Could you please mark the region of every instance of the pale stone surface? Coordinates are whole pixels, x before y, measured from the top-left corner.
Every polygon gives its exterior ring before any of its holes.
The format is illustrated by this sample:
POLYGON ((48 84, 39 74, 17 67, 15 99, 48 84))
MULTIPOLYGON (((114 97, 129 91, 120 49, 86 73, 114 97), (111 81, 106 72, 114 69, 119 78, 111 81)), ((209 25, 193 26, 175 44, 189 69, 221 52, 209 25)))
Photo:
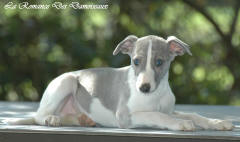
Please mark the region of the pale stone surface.
POLYGON ((5 102, 0 102, 0 132, 4 132, 33 133, 31 132, 38 133, 43 133, 66 134, 79 134, 90 135, 123 136, 134 136, 139 137, 137 136, 146 137, 164 137, 187 138, 202 138, 219 139, 240 140, 240 107, 234 106, 219 106, 197 105, 177 105, 176 108, 177 110, 187 112, 196 112, 204 116, 215 118, 219 118, 228 120, 232 120, 236 127, 233 131, 212 131, 198 130, 194 132, 169 131, 167 130, 145 129, 129 129, 107 128, 98 128, 76 127, 51 127, 32 125, 26 126, 28 125, 6 125, 1 121, 10 118, 20 118, 33 116, 39 104, 40 103, 19 102, 15 103, 5 102))

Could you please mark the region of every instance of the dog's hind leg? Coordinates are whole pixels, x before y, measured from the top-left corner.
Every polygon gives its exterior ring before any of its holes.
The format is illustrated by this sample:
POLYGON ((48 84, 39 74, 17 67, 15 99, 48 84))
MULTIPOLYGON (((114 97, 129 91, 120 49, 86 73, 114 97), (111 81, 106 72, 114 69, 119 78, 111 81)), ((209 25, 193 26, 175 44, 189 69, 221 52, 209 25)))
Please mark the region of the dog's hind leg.
POLYGON ((40 103, 40 105, 36 115, 35 118, 36 123, 40 125, 44 125, 57 126, 61 125, 61 118, 59 113, 62 108, 66 103, 70 96, 75 95, 77 91, 78 87, 78 81, 76 77, 72 74, 70 73, 66 73, 62 75, 53 80, 48 86, 46 90, 40 103))
MULTIPOLYGON (((71 96, 75 95, 78 87, 78 81, 76 77, 72 74, 70 73, 66 73, 62 75, 53 80, 48 86, 44 93, 38 110, 36 114, 33 118, 26 118, 9 120, 5 120, 6 124, 19 125, 24 125, 37 124, 42 125, 59 126, 61 123, 61 118, 63 118, 60 112, 65 104, 68 102, 69 98, 73 98, 71 96)), ((77 124, 76 121, 73 121, 73 124, 77 124)), ((71 120, 73 120, 73 117, 71 117, 71 120)), ((74 119, 77 120, 77 118, 74 119)))
POLYGON ((66 125, 71 126, 69 125, 91 126, 95 126, 95 122, 94 122, 86 115, 85 114, 86 103, 87 100, 91 100, 91 97, 85 89, 84 87, 79 84, 78 79, 76 76, 70 73, 65 73, 52 81, 47 88, 40 103, 40 105, 36 115, 34 119, 37 124, 42 125, 55 126, 66 125), (81 102, 83 107, 80 107, 81 102), (82 97, 81 99, 78 97, 82 97))
POLYGON ((234 127, 234 125, 230 122, 226 120, 215 119, 204 117, 196 113, 188 113, 175 111, 174 113, 173 111, 173 116, 177 118, 191 120, 195 123, 194 124, 204 129, 223 130, 232 130, 234 127))
POLYGON ((72 114, 62 116, 60 117, 61 125, 66 126, 74 126, 72 125, 77 126, 88 127, 92 127, 96 126, 96 123, 91 119, 84 113, 81 113, 77 115, 70 115, 72 114))

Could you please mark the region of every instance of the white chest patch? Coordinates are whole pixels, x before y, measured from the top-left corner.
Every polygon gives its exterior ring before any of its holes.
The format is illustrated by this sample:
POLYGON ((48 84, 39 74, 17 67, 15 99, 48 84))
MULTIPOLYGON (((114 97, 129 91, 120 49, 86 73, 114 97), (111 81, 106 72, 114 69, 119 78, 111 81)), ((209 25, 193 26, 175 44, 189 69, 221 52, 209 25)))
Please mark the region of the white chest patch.
POLYGON ((92 101, 90 108, 90 112, 89 114, 91 118, 94 121, 104 126, 109 127, 117 127, 118 125, 116 118, 114 113, 103 106, 101 102, 96 98, 92 101))
POLYGON ((160 107, 159 105, 160 99, 161 98, 157 95, 153 95, 149 96, 141 94, 140 94, 135 93, 131 94, 129 101, 127 105, 129 109, 130 112, 133 113, 131 112, 144 111, 159 111, 160 107))

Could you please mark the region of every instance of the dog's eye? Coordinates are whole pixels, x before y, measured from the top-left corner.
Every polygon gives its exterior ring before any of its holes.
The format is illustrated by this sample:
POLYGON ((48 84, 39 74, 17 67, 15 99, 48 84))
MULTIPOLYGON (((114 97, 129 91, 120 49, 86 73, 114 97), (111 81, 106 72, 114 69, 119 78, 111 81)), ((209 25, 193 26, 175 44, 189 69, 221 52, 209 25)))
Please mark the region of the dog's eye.
POLYGON ((139 59, 134 59, 134 63, 137 67, 138 66, 140 62, 139 59))
POLYGON ((163 61, 161 59, 157 59, 155 64, 156 64, 157 67, 161 66, 163 61))

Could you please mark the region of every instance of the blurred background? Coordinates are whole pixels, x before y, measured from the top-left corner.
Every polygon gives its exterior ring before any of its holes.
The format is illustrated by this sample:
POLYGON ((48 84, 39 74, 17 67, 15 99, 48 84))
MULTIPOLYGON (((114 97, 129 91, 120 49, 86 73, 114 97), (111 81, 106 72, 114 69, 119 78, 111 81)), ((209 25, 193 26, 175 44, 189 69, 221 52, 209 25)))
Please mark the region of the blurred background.
MULTIPOLYGON (((39 101, 46 87, 51 80, 62 73, 86 68, 107 66, 118 67, 127 66, 130 62, 128 55, 121 55, 113 56, 112 53, 117 44, 121 41, 128 35, 133 34, 139 37, 151 34, 161 36, 165 38, 173 34, 190 45, 193 56, 186 55, 176 58, 171 67, 170 74, 170 83, 177 98, 177 103, 184 104, 219 104, 240 105, 240 8, 240 1, 236 0, 220 0, 216 1, 208 0, 174 0, 142 1, 134 0, 104 1, 98 0, 78 1, 82 4, 90 3, 99 4, 107 3, 110 7, 106 10, 77 10, 71 9, 59 10, 51 8, 47 10, 35 10, 3 9, 4 5, 10 1, 2 0, 0 4, 0 101, 39 101)), ((52 4, 55 0, 36 1, 29 1, 30 4, 52 4)), ((22 0, 12 0, 12 2, 18 3, 23 2, 22 0)), ((72 0, 62 2, 69 4, 72 0)))

